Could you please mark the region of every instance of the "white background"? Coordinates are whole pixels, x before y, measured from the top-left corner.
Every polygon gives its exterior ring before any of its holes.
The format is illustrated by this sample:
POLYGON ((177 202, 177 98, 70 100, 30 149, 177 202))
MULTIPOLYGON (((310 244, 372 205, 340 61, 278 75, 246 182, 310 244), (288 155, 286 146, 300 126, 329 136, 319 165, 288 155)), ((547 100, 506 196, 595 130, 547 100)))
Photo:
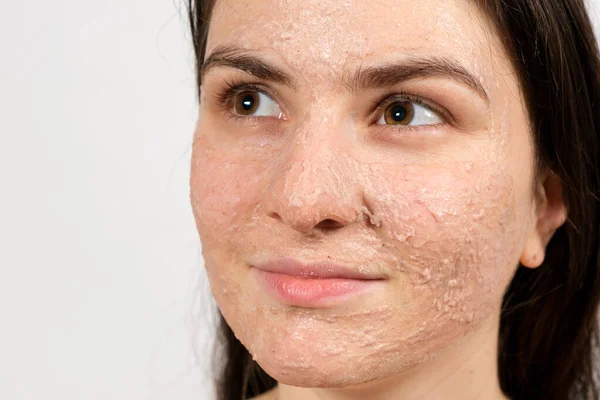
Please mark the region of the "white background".
POLYGON ((188 201, 188 175, 191 139, 197 110, 192 53, 181 0, 58 0, 0 1, 0 399, 202 400, 210 398, 208 360, 213 317, 211 300, 201 261, 200 247, 188 201))

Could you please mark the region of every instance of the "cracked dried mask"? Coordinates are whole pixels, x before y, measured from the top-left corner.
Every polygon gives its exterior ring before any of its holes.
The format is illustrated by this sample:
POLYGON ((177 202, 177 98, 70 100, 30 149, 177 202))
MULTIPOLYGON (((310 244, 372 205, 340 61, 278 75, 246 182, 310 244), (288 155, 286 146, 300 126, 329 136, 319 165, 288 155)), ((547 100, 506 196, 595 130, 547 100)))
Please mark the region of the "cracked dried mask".
POLYGON ((201 91, 199 119, 193 145, 191 199, 212 292, 225 319, 256 361, 279 382, 308 387, 341 387, 389 377, 419 365, 466 341, 499 315, 502 295, 515 271, 535 219, 532 183, 534 178, 533 155, 527 119, 514 72, 493 29, 473 3, 462 1, 349 0, 345 1, 217 0, 209 31, 201 91), (319 307, 294 306, 279 301, 257 281, 254 265, 281 259, 293 259, 303 263, 335 263, 354 271, 386 277, 372 289, 319 307))

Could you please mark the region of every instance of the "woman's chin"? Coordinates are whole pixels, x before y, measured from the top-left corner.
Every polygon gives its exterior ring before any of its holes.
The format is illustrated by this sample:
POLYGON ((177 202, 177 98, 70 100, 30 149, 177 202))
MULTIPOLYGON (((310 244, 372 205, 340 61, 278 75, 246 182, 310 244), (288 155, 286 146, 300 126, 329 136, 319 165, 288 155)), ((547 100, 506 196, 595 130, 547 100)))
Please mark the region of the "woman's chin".
POLYGON ((306 345, 290 348, 286 346, 281 348, 273 347, 266 348, 254 354, 255 360, 263 370, 280 383, 298 387, 323 388, 338 388, 362 386, 400 373, 423 361, 423 359, 400 359, 394 356, 384 357, 378 360, 373 360, 374 354, 361 354, 360 349, 349 349, 337 355, 327 355, 317 346, 306 345))
POLYGON ((349 369, 338 365, 310 365, 297 363, 289 361, 284 364, 276 360, 265 360, 259 361, 259 365, 273 378, 280 383, 291 386, 313 388, 339 388, 358 385, 374 379, 373 374, 364 373, 358 369, 352 369, 352 374, 348 374, 349 369))

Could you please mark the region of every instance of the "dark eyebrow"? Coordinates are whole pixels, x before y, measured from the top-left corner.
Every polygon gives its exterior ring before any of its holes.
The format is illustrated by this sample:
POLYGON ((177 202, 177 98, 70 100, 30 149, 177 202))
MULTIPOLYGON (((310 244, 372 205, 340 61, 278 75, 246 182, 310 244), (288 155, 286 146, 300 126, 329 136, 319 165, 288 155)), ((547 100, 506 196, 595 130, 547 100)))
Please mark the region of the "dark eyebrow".
POLYGON ((359 67, 357 71, 350 77, 343 81, 350 91, 359 91, 371 88, 383 88, 395 85, 399 82, 412 79, 431 77, 437 76, 448 77, 459 81, 474 90, 485 100, 489 103, 489 96, 483 87, 474 75, 456 61, 443 57, 429 57, 425 58, 411 58, 396 62, 387 63, 381 66, 359 67))
POLYGON ((281 69, 271 65, 266 62, 242 49, 229 46, 218 46, 203 63, 200 70, 201 79, 211 68, 218 66, 224 66, 238 69, 246 72, 260 79, 266 80, 292 87, 294 86, 292 77, 281 69))
MULTIPOLYGON (((489 97, 486 91, 474 75, 458 62, 446 57, 426 57, 424 58, 410 58, 377 66, 359 67, 355 73, 343 80, 346 87, 351 91, 355 92, 363 90, 376 88, 380 89, 396 85, 400 82, 413 79, 439 76, 452 78, 466 85, 477 92, 489 104, 489 97)), ((222 45, 216 47, 202 65, 200 69, 201 79, 213 67, 222 66, 234 68, 244 71, 260 79, 282 84, 294 88, 294 80, 291 75, 256 56, 247 50, 229 45, 222 45)))

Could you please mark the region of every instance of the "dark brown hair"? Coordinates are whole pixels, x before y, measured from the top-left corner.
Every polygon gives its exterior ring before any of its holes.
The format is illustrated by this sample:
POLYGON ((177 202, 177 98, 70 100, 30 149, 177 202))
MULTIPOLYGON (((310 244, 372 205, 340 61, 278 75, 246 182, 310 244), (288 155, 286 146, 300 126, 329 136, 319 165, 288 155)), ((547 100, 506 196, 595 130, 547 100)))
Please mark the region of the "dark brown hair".
MULTIPOLYGON (((598 374, 595 368, 598 340, 597 306, 600 294, 599 255, 600 233, 600 62, 596 40, 583 0, 478 0, 478 4, 494 23, 513 62, 528 109, 538 165, 550 167, 561 179, 568 215, 568 222, 557 230, 548 246, 544 263, 537 270, 519 267, 504 297, 500 325, 498 361, 501 388, 509 398, 534 400, 599 399, 598 374)), ((278 383, 256 364, 220 314, 219 345, 215 348, 214 359, 218 373, 217 388, 219 400, 240 400, 262 394, 278 383)), ((214 1, 189 0, 189 18, 197 64, 198 89, 200 85, 200 69, 204 60, 208 30, 214 1)))

